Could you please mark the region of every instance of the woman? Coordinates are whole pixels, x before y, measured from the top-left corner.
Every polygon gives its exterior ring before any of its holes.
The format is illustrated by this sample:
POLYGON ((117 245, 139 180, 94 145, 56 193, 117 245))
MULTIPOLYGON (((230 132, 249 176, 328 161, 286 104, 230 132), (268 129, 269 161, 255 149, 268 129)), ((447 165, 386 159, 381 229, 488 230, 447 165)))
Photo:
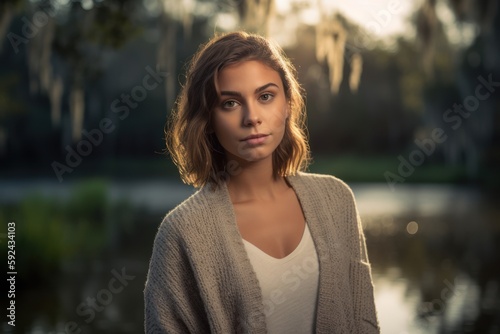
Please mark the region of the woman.
POLYGON ((364 237, 352 193, 343 182, 331 176, 304 173, 310 154, 304 131, 304 102, 293 66, 278 47, 262 37, 241 32, 236 32, 214 38, 200 49, 193 59, 187 73, 187 78, 167 132, 167 146, 184 182, 201 189, 166 215, 155 239, 145 290, 145 325, 147 333, 379 333, 373 295, 373 288, 364 237))

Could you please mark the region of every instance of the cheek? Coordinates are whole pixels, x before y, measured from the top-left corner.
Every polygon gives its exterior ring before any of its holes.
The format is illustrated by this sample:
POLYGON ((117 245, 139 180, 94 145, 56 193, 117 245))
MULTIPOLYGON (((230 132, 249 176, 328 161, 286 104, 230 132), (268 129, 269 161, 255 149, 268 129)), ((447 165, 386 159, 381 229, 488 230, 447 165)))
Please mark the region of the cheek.
POLYGON ((214 127, 215 135, 219 142, 225 150, 231 151, 235 150, 234 146, 235 140, 237 136, 235 132, 235 120, 231 117, 219 117, 214 117, 214 127))
POLYGON ((218 137, 226 137, 229 133, 231 129, 231 123, 228 119, 227 117, 217 117, 217 115, 214 119, 214 129, 218 137))
POLYGON ((287 114, 286 107, 280 111, 274 114, 271 120, 271 123, 274 128, 284 128, 285 126, 287 114))

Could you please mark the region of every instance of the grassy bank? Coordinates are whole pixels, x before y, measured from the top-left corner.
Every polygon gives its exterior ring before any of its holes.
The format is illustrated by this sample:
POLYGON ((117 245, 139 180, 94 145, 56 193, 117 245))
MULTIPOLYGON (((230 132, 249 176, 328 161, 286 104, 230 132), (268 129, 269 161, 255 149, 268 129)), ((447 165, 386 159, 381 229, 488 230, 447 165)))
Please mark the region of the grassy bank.
POLYGON ((316 156, 313 161, 310 167, 310 172, 329 174, 334 175, 344 180, 354 182, 387 182, 386 176, 393 175, 403 178, 404 182, 417 183, 449 183, 466 182, 468 178, 464 166, 450 166, 442 164, 424 164, 414 168, 414 172, 401 175, 398 170, 400 162, 395 156, 364 156, 346 155, 342 156, 316 156))
MULTIPOLYGON (((334 175, 348 182, 386 182, 388 173, 394 176, 401 177, 408 183, 460 183, 477 182, 488 186, 495 185, 500 185, 500 177, 493 167, 483 166, 476 177, 469 177, 464 166, 452 166, 441 163, 426 163, 417 167, 410 173, 401 175, 398 169, 401 163, 396 156, 391 155, 385 156, 345 155, 315 155, 312 163, 309 168, 310 172, 334 175)), ((122 159, 105 159, 84 161, 70 172, 62 175, 64 180, 76 180, 91 177, 100 177, 116 179, 131 179, 170 178, 179 180, 179 175, 176 168, 168 157, 159 155, 158 157, 143 159, 134 158, 122 159)), ((59 180, 51 166, 49 163, 36 166, 26 164, 20 165, 0 166, 0 172, 3 178, 53 178, 59 180)))

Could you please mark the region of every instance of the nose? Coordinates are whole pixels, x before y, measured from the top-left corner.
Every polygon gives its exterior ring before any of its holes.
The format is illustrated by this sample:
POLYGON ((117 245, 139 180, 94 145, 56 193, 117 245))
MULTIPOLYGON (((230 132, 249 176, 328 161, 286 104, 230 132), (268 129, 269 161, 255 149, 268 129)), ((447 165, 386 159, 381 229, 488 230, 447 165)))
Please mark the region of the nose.
POLYGON ((255 126, 262 123, 262 122, 259 111, 258 112, 258 107, 250 103, 245 106, 244 110, 243 121, 244 126, 248 127, 255 126))

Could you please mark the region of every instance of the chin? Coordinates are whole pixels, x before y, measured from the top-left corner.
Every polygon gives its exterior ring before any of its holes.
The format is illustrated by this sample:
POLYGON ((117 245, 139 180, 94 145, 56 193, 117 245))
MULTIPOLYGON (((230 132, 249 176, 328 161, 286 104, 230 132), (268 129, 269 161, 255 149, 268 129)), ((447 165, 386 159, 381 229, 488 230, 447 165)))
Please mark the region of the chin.
POLYGON ((270 158, 272 158, 272 152, 271 154, 256 152, 250 152, 247 154, 238 155, 237 158, 247 162, 256 162, 270 158))

